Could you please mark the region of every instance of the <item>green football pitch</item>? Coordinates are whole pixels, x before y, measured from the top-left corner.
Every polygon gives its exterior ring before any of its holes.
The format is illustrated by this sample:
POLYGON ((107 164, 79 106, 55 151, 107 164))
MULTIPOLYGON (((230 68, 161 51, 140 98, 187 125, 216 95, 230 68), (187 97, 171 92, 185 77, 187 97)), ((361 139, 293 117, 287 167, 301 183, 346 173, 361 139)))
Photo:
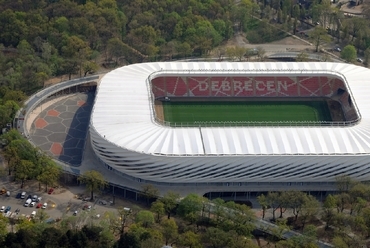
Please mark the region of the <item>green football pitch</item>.
POLYGON ((218 126, 231 125, 235 126, 256 125, 279 125, 304 124, 317 122, 331 122, 331 116, 326 101, 242 101, 234 101, 230 102, 220 101, 201 101, 197 102, 191 101, 163 101, 164 119, 172 126, 218 126))

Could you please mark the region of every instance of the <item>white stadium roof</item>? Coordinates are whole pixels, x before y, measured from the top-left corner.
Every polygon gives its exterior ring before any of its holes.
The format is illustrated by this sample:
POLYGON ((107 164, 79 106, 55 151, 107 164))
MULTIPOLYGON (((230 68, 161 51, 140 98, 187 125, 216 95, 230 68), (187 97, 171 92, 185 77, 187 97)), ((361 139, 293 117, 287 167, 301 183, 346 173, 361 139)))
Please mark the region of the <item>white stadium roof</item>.
POLYGON ((363 154, 370 154, 370 79, 370 70, 363 67, 342 63, 311 62, 307 63, 226 62, 164 62, 162 63, 150 63, 136 64, 119 68, 105 75, 100 83, 96 97, 91 119, 91 126, 100 137, 117 147, 142 154, 174 156, 204 156, 227 155, 329 155, 340 154, 344 155, 363 154), (350 126, 330 127, 332 126, 300 127, 205 127, 200 128, 188 127, 171 127, 163 126, 155 122, 152 107, 151 89, 149 83, 148 77, 154 73, 158 76, 184 74, 185 72, 189 74, 210 76, 224 74, 236 75, 249 73, 265 75, 288 74, 322 75, 326 74, 338 76, 346 82, 352 94, 352 98, 361 116, 361 120, 350 126))

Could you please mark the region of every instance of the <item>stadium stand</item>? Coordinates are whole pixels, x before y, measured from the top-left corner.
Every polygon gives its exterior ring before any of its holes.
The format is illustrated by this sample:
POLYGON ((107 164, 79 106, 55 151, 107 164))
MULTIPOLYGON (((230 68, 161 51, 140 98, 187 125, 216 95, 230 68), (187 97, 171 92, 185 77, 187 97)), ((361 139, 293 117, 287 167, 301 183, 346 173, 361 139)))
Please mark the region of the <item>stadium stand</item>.
POLYGON ((249 77, 233 77, 233 82, 234 96, 243 97, 254 96, 254 92, 255 90, 253 78, 249 77))
POLYGON ((160 77, 152 79, 151 83, 152 85, 152 91, 155 97, 155 98, 162 97, 166 96, 166 93, 164 79, 163 77, 160 77))
POLYGON ((203 77, 192 77, 181 76, 177 77, 159 77, 152 80, 152 90, 155 98, 166 96, 188 97, 206 97, 210 96, 217 97, 228 97, 232 96, 243 97, 323 97, 333 97, 340 101, 343 106, 349 106, 347 89, 344 84, 340 79, 332 77, 316 76, 313 77, 303 76, 294 77, 296 76, 258 77, 229 77, 225 76, 203 77))
POLYGON ((184 77, 165 77, 165 81, 167 93, 168 96, 187 96, 187 91, 186 78, 184 77))
POLYGON ((297 87, 296 79, 293 77, 276 77, 277 91, 277 96, 294 97, 299 96, 298 85, 297 87))
POLYGON ((276 88, 275 81, 274 77, 254 77, 255 87, 255 96, 261 96, 265 97, 270 96, 276 96, 276 88))
POLYGON ((308 96, 310 97, 321 96, 320 83, 319 78, 317 77, 298 77, 299 84, 299 88, 300 96, 308 96))
POLYGON ((187 80, 189 91, 189 96, 210 96, 209 83, 209 82, 208 78, 202 77, 189 77, 187 80))
POLYGON ((322 96, 324 96, 329 97, 333 95, 333 92, 331 86, 331 82, 332 78, 326 77, 319 77, 321 88, 321 92, 322 96))
POLYGON ((210 88, 211 96, 224 97, 234 96, 233 95, 233 82, 232 78, 228 77, 214 77, 210 78, 210 88))

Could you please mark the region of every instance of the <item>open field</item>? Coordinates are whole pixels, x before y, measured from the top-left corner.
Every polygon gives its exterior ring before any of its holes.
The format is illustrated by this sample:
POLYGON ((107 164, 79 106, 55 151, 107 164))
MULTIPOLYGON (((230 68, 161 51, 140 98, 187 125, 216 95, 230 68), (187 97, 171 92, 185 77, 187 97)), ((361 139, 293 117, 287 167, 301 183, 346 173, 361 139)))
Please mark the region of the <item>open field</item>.
POLYGON ((272 122, 271 124, 279 122, 291 122, 295 123, 304 122, 308 122, 331 121, 331 116, 325 101, 245 101, 241 102, 209 101, 196 102, 180 101, 168 102, 163 102, 165 122, 171 122, 171 126, 190 125, 190 126, 202 124, 218 124, 223 127, 227 123, 240 123, 240 125, 256 122, 272 122))

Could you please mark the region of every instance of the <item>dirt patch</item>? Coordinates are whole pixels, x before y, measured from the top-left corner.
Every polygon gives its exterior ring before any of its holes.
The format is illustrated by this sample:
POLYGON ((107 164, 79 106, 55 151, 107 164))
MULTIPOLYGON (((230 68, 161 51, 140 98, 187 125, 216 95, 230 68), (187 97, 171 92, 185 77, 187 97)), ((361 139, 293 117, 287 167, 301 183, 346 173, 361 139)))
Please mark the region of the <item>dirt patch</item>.
POLYGON ((156 119, 157 119, 162 122, 164 121, 164 114, 162 102, 158 100, 155 100, 155 111, 156 119))
MULTIPOLYGON (((226 42, 222 47, 242 46, 246 45, 247 44, 257 47, 260 45, 264 45, 262 44, 255 44, 249 43, 249 42, 246 38, 244 33, 240 33, 238 34, 237 34, 231 39, 226 42)), ((267 44, 286 45, 307 45, 307 42, 303 41, 292 36, 288 36, 290 37, 286 37, 280 40, 274 41, 267 44)))
POLYGON ((307 45, 307 43, 306 42, 299 39, 295 38, 291 36, 289 37, 287 37, 277 41, 272 42, 269 44, 289 45, 307 45))

